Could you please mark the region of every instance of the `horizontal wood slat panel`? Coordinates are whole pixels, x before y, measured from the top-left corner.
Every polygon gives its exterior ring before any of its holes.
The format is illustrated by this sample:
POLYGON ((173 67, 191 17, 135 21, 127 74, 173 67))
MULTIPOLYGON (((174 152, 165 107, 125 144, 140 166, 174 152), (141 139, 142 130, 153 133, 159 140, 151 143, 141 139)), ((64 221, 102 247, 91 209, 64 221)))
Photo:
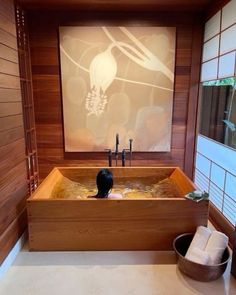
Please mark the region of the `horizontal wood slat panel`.
POLYGON ((26 206, 26 200, 28 196, 28 186, 26 182, 25 184, 20 187, 14 192, 10 195, 8 199, 0 206, 0 236, 7 228, 10 224, 19 214, 26 206))
POLYGON ((7 59, 5 60, 11 61, 15 63, 18 63, 18 52, 15 50, 0 43, 0 58, 7 59))
POLYGON ((0 206, 8 199, 10 195, 19 189, 22 185, 23 184, 27 183, 26 178, 26 165, 25 161, 23 161, 12 169, 4 176, 0 178, 0 206), (19 171, 21 171, 21 174, 19 174, 19 171))
POLYGON ((5 17, 7 17, 11 22, 15 23, 15 15, 14 4, 14 0, 0 0, 0 4, 1 10, 5 17))
POLYGON ((20 81, 18 77, 10 76, 12 75, 1 74, 0 72, 0 87, 4 88, 15 89, 20 89, 20 81))
POLYGON ((7 145, 21 138, 24 138, 24 128, 21 126, 19 127, 5 131, 1 131, 0 134, 0 147, 6 145, 7 145))
POLYGON ((28 193, 27 172, 26 166, 25 145, 22 108, 21 91, 20 84, 18 60, 18 52, 16 34, 14 0, 0 0, 0 265, 8 254, 25 229, 27 221, 25 206, 28 193))
MULTIPOLYGON (((16 115, 5 117, 0 118, 0 132, 6 130, 12 129, 18 127, 23 126, 23 115, 21 114, 17 115, 16 115)), ((0 105, 1 107, 1 103, 0 105)))
MULTIPOLYGON (((13 18, 10 20, 8 19, 7 14, 7 12, 5 16, 5 12, 0 9, 0 28, 16 37, 16 36, 15 19, 13 18)), ((2 6, 1 8, 3 8, 2 6)))
POLYGON ((21 90, 19 89, 10 89, 0 88, 0 102, 17 102, 15 101, 21 102, 21 90))
POLYGON ((0 117, 2 117, 14 115, 21 114, 22 112, 22 103, 20 102, 3 102, 1 103, 0 104, 0 117))
POLYGON ((3 177, 4 175, 18 164, 26 161, 25 150, 25 142, 24 138, 22 138, 8 145, 1 147, 0 148, 0 177, 3 177))
POLYGON ((6 32, 0 28, 0 40, 1 40, 0 42, 5 45, 13 49, 17 50, 17 44, 16 37, 6 32))
POLYGON ((27 216, 26 209, 24 209, 18 216, 9 226, 5 231, 0 237, 0 264, 2 263, 16 242, 23 233, 27 225, 27 216))
POLYGON ((18 64, 10 62, 6 60, 0 58, 0 73, 3 73, 16 76, 19 76, 19 68, 18 64))

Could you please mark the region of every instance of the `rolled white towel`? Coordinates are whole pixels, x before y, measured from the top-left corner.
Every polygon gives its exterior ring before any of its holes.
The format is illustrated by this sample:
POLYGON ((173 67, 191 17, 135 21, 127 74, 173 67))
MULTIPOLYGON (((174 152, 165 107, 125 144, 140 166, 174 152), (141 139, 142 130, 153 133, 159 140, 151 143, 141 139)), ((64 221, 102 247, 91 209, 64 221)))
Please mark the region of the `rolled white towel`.
POLYGON ((205 252, 209 254, 210 258, 210 264, 213 265, 221 263, 221 260, 224 252, 228 244, 228 237, 224 234, 220 232, 216 231, 213 231, 209 239, 205 249, 205 252))
POLYGON ((210 255, 206 252, 203 250, 198 249, 200 248, 194 248, 196 247, 192 248, 191 252, 188 256, 187 259, 197 263, 205 265, 209 265, 211 260, 210 259, 210 255))
POLYGON ((185 256, 188 260, 190 256, 193 248, 197 248, 200 250, 205 250, 206 244, 207 246, 208 239, 209 239, 211 234, 211 230, 208 228, 203 226, 199 226, 195 234, 191 243, 185 256))

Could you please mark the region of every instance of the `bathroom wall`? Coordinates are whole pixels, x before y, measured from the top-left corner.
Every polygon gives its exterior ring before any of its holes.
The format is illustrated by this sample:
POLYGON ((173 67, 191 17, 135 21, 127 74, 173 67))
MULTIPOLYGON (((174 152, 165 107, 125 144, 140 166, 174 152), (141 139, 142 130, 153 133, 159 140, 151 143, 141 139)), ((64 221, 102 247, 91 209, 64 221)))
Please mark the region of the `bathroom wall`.
POLYGON ((195 135, 199 73, 202 39, 202 23, 200 15, 192 13, 168 13, 112 12, 94 12, 90 11, 78 12, 65 11, 59 12, 32 11, 28 13, 29 21, 29 28, 34 94, 35 111, 39 164, 39 172, 42 180, 54 166, 81 165, 86 166, 101 165, 107 165, 106 153, 70 153, 69 155, 64 153, 62 107, 58 38, 58 25, 94 25, 98 24, 121 25, 127 24, 132 25, 165 26, 175 26, 177 31, 175 76, 173 110, 171 151, 162 153, 134 153, 133 165, 146 166, 170 166, 177 165, 184 169, 188 175, 192 177, 195 135))
POLYGON ((16 35, 15 14, 13 0, 0 0, 0 265, 22 233, 26 227, 26 212, 25 208, 27 192, 28 188, 26 179, 27 177, 25 153, 25 146, 21 96, 20 85, 17 42, 16 35))

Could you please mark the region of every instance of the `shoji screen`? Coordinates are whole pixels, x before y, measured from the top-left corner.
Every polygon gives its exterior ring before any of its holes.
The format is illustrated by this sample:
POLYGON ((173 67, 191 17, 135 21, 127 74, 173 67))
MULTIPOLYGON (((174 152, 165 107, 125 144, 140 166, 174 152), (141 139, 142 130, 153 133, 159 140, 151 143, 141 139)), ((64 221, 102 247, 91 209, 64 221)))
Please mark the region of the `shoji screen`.
POLYGON ((203 49, 201 82, 212 80, 236 76, 236 0, 232 0, 225 6, 206 23, 205 27, 204 44, 203 49))

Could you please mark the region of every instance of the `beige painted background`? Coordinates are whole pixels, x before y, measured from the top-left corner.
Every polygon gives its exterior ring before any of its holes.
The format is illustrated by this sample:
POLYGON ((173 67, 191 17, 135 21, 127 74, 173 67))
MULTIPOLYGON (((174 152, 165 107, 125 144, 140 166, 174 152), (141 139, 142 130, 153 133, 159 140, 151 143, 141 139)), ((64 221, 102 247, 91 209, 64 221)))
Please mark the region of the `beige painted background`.
POLYGON ((115 135, 119 132, 120 140, 120 149, 129 148, 129 138, 133 138, 133 146, 135 151, 170 151, 174 77, 175 53, 175 28, 169 27, 75 27, 60 27, 60 48, 62 83, 65 148, 65 152, 86 151, 102 151, 106 148, 115 148, 115 135))

